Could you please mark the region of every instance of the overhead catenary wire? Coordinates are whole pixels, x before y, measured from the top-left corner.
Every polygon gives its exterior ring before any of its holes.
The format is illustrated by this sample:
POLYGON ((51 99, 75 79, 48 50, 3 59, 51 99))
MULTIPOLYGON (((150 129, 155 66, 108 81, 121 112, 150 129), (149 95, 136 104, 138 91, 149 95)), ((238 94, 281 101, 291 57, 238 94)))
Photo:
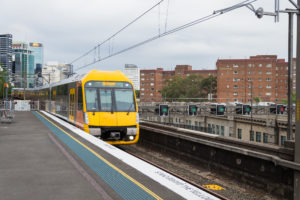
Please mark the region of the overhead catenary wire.
MULTIPOLYGON (((233 10, 250 4, 258 0, 246 0, 227 8, 220 10, 214 11, 213 14, 208 15, 185 24, 159 34, 153 37, 147 39, 141 42, 135 44, 129 47, 114 53, 110 54, 107 56, 97 60, 95 62, 91 62, 84 65, 76 69, 76 70, 80 70, 96 63, 107 59, 113 56, 115 56, 145 44, 160 38, 176 32, 182 30, 200 23, 211 19, 226 13, 233 10)), ((90 52, 94 51, 92 49, 90 52)), ((157 4, 156 5, 160 4, 160 2, 157 4)), ((100 45, 104 43, 104 42, 100 44, 100 45)), ((114 36, 110 37, 111 38, 114 36)))
POLYGON ((162 3, 165 0, 160 0, 160 1, 150 8, 144 12, 132 21, 126 25, 118 31, 108 38, 87 52, 79 57, 75 59, 71 62, 69 63, 71 64, 84 57, 91 53, 91 52, 95 50, 93 49, 96 47, 100 48, 100 46, 108 41, 120 33, 134 23, 145 15, 153 9, 162 3))

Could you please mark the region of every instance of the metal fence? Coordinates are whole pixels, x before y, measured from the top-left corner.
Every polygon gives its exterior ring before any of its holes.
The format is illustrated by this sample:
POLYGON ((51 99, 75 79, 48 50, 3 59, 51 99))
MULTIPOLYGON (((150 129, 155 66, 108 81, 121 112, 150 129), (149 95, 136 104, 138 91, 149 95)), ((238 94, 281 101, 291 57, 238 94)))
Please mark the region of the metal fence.
POLYGON ((13 101, 0 101, 0 122, 3 123, 9 123, 13 122, 15 114, 14 111, 14 105, 13 101))

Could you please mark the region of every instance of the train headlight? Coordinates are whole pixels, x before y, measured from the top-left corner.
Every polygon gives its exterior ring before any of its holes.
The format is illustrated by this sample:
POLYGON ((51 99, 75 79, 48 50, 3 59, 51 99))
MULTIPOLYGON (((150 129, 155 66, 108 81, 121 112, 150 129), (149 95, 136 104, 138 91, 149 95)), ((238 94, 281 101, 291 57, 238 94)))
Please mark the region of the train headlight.
POLYGON ((136 116, 136 123, 139 124, 139 113, 137 111, 136 116))
POLYGON ((134 140, 134 136, 129 136, 129 140, 134 140))
POLYGON ((88 115, 85 111, 84 113, 84 122, 85 124, 89 124, 88 115))

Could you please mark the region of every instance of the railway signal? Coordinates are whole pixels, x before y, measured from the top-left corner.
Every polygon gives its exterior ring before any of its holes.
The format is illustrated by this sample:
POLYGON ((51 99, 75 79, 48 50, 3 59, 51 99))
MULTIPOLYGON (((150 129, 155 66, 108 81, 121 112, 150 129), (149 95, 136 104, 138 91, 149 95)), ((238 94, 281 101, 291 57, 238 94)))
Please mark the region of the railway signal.
POLYGON ((214 114, 218 116, 224 116, 225 111, 226 107, 224 104, 211 104, 210 106, 210 110, 211 114, 214 114))
POLYGON ((277 104, 276 107, 276 114, 283 114, 285 111, 285 106, 281 104, 277 104))
POLYGON ((243 114, 243 104, 239 103, 240 104, 236 104, 236 109, 235 107, 236 113, 237 114, 243 114))
POLYGON ((276 104, 271 104, 269 110, 271 115, 272 114, 276 114, 276 110, 277 108, 276 104))
POLYGON ((224 116, 226 106, 225 108, 225 105, 221 104, 219 104, 218 103, 217 107, 216 111, 217 109, 216 115, 219 116, 224 116))
POLYGON ((160 104, 159 107, 159 116, 168 116, 169 114, 169 109, 167 104, 160 104))
POLYGON ((250 105, 246 104, 242 105, 242 114, 245 115, 249 115, 251 111, 251 109, 252 109, 250 105))
POLYGON ((197 110, 199 108, 195 105, 188 105, 188 115, 191 116, 197 116, 197 110))

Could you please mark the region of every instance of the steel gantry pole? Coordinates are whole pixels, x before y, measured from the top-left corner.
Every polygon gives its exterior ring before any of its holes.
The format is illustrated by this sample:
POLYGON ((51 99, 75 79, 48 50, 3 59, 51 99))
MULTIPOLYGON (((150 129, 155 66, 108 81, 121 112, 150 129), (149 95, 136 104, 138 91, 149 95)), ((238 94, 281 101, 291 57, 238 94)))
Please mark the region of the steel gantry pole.
MULTIPOLYGON (((296 84, 298 87, 296 86, 296 108, 295 121, 296 125, 295 138, 295 145, 294 160, 296 163, 300 163, 300 16, 298 12, 297 17, 297 31, 296 36, 297 42, 296 46, 297 50, 296 55, 297 53, 296 62, 296 84)), ((294 200, 299 199, 300 199, 300 172, 298 171, 294 171, 294 200)), ((299 11, 300 0, 298 0, 298 4, 297 6, 299 11)))
POLYGON ((292 115, 293 111, 292 98, 292 80, 293 72, 292 74, 293 68, 293 21, 294 13, 290 12, 288 13, 289 17, 289 23, 288 28, 289 26, 288 35, 288 121, 287 134, 287 138, 288 140, 292 140, 293 138, 293 124, 292 115))

